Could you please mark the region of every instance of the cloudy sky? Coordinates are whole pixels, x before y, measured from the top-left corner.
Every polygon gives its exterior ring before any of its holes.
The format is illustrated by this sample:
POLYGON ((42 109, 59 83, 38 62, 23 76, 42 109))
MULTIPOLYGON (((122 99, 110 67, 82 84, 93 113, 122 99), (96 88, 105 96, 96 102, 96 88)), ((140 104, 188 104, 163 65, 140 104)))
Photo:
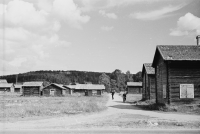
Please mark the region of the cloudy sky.
POLYGON ((124 72, 128 70, 132 73, 136 73, 142 69, 142 64, 152 62, 155 51, 156 45, 196 45, 195 37, 200 33, 200 0, 0 0, 0 75, 12 74, 40 70, 73 70, 88 71, 111 72, 118 68, 124 72))

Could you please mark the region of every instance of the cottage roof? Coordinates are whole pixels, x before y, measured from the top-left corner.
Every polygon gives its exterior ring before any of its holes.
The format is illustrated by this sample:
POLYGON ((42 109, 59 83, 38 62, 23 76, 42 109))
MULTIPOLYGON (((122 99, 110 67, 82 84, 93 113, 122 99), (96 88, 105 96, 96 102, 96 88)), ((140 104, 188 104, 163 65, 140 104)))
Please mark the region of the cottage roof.
POLYGON ((7 80, 5 79, 0 79, 0 83, 7 83, 7 80))
POLYGON ((14 85, 16 89, 17 88, 22 88, 22 85, 14 85))
POLYGON ((24 82, 22 86, 25 87, 23 86, 34 87, 38 87, 43 86, 43 82, 39 82, 33 81, 35 82, 24 82))
POLYGON ((76 85, 66 85, 66 87, 73 89, 78 89, 91 90, 98 90, 105 89, 105 86, 104 85, 94 84, 78 84, 76 85))
POLYGON ((163 59, 163 60, 168 61, 200 61, 200 46, 194 45, 189 45, 191 46, 187 45, 159 45, 158 47, 157 45, 156 51, 154 56, 153 65, 154 66, 157 55, 157 53, 161 53, 160 54, 163 59))
POLYGON ((155 68, 153 68, 151 63, 144 63, 143 66, 142 73, 142 77, 145 71, 146 71, 147 74, 155 74, 155 68))
POLYGON ((13 83, 0 83, 0 88, 9 88, 13 86, 13 83))
POLYGON ((127 82, 127 86, 142 86, 142 82, 127 82))
POLYGON ((43 89, 52 85, 53 85, 61 89, 65 89, 67 88, 63 87, 63 85, 55 83, 52 83, 50 84, 43 88, 43 89))

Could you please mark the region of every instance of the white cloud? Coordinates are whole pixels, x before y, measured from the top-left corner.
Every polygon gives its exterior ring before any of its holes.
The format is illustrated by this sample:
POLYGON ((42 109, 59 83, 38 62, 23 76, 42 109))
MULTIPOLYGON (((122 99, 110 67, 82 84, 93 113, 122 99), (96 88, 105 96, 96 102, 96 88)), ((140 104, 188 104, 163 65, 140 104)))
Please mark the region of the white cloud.
POLYGON ((177 22, 177 28, 173 29, 171 29, 171 31, 170 35, 175 36, 180 36, 192 34, 200 34, 200 18, 190 13, 185 14, 184 16, 180 17, 178 21, 177 22))
POLYGON ((113 30, 114 27, 113 26, 109 27, 107 26, 103 26, 102 25, 101 30, 105 31, 109 31, 113 30))
POLYGON ((22 27, 10 28, 9 27, 7 28, 0 29, 0 39, 2 39, 14 41, 22 41, 26 40, 33 35, 31 34, 33 33, 31 33, 23 28, 22 27))
POLYGON ((15 67, 20 67, 22 65, 20 64, 24 62, 28 60, 27 59, 26 57, 16 57, 18 58, 13 58, 15 59, 8 63, 11 65, 15 67))
POLYGON ((112 13, 107 13, 103 10, 100 10, 99 13, 100 14, 105 17, 107 17, 113 19, 117 19, 118 18, 116 14, 112 13))
POLYGON ((169 13, 176 11, 184 7, 186 5, 184 4, 177 6, 169 6, 162 8, 161 9, 147 12, 139 12, 130 14, 130 17, 133 18, 141 20, 155 20, 160 19, 164 17, 168 16, 169 13))
POLYGON ((36 10, 32 3, 21 1, 23 0, 13 0, 15 1, 10 1, 7 6, 6 11, 5 17, 5 21, 13 25, 20 26, 37 26, 44 25, 48 22, 46 22, 46 17, 47 13, 45 11, 39 10, 41 11, 36 10))
POLYGON ((30 3, 35 1, 11 0, 13 1, 9 1, 4 5, 0 3, 0 10, 5 12, 0 12, 0 18, 4 17, 6 18, 0 19, 0 24, 6 24, 4 25, 0 25, 0 63, 0 75, 5 74, 10 74, 12 73, 30 71, 31 69, 35 70, 44 65, 49 63, 44 62, 53 57, 52 53, 55 53, 59 55, 60 51, 67 49, 71 44, 70 42, 65 39, 66 38, 61 39, 60 35, 60 30, 63 24, 66 25, 67 23, 62 22, 68 22, 71 26, 80 28, 82 23, 87 23, 89 20, 89 16, 83 16, 82 13, 72 0, 63 1, 57 0, 37 0, 41 3, 30 3), (67 10, 63 9, 66 5, 67 10))
POLYGON ((136 4, 141 4, 139 3, 143 4, 148 3, 158 2, 169 1, 167 0, 161 0, 163 1, 159 0, 80 0, 82 1, 78 0, 73 0, 77 2, 77 3, 81 3, 82 7, 81 8, 82 11, 89 11, 97 9, 97 10, 102 9, 117 7, 124 7, 136 4))
POLYGON ((80 23, 87 23, 90 19, 90 17, 86 15, 81 15, 81 11, 73 1, 74 0, 55 0, 53 3, 53 9, 56 15, 57 15, 62 19, 66 20, 73 26, 77 28, 80 28, 80 23))

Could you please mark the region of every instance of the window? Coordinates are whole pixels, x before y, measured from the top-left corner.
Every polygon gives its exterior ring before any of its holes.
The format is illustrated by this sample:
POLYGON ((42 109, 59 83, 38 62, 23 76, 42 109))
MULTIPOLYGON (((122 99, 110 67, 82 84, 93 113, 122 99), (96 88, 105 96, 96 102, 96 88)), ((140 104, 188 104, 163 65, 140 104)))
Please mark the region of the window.
POLYGON ((194 85, 192 84, 180 84, 180 98, 194 98, 194 85))
POLYGON ((163 98, 166 98, 166 85, 163 85, 163 98))

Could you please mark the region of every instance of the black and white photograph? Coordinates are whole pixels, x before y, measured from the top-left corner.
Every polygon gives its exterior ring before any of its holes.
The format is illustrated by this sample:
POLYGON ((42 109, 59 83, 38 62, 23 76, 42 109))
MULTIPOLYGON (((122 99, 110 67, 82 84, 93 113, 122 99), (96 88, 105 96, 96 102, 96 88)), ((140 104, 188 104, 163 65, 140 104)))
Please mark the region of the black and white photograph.
POLYGON ((73 134, 184 134, 200 134, 200 0, 0 0, 0 133, 7 134, 62 134, 66 133, 73 134))

